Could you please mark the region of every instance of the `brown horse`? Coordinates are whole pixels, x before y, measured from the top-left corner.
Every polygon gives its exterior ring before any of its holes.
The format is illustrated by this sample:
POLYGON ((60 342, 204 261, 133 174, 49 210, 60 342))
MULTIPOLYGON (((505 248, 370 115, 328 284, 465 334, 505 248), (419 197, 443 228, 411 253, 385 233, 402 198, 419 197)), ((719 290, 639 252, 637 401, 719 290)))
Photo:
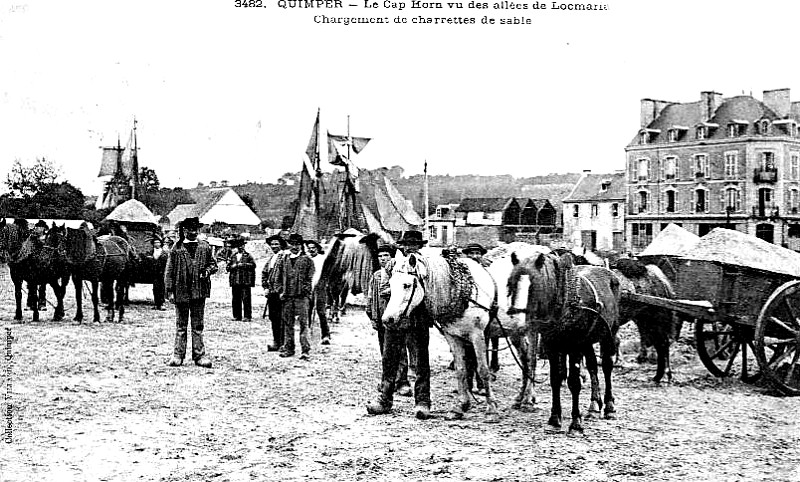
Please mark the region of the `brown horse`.
POLYGON ((0 259, 9 265, 10 274, 14 287, 16 306, 14 320, 22 321, 21 294, 23 280, 28 282, 29 295, 33 312, 32 321, 39 321, 38 285, 48 284, 52 287, 57 302, 52 321, 61 321, 64 316, 63 300, 69 278, 69 269, 63 244, 63 239, 54 225, 43 241, 27 230, 27 220, 19 219, 9 226, 4 219, 0 223, 0 259))
MULTIPOLYGON (((587 369, 590 374, 592 391, 589 416, 598 416, 605 402, 605 417, 612 418, 615 413, 611 379, 616 332, 619 326, 619 280, 609 269, 590 265, 574 266, 571 255, 539 254, 518 261, 509 277, 509 288, 514 300, 518 297, 527 298, 526 318, 531 331, 540 333, 543 345, 548 357, 552 395, 552 407, 548 425, 560 429, 562 420, 560 394, 563 365, 569 357, 568 385, 572 396, 572 420, 569 431, 583 432, 582 417, 579 405, 581 358, 585 359, 587 369), (593 346, 596 341, 600 343, 605 385, 605 396, 601 401, 598 377, 597 361, 593 346), (523 293, 520 289, 522 276, 527 276, 529 286, 523 293)), ((529 359, 535 361, 537 347, 535 342, 529 346, 529 359)))
POLYGON ((327 304, 329 308, 329 318, 331 322, 339 321, 340 315, 344 314, 346 300, 349 293, 355 295, 366 292, 371 276, 380 267, 377 260, 378 234, 373 234, 353 236, 349 235, 337 235, 327 250, 318 283, 315 287, 318 293, 324 293, 327 297, 327 304))
POLYGON ((124 316, 124 295, 135 258, 135 252, 127 241, 119 236, 107 235, 96 238, 85 224, 79 229, 67 228, 66 241, 67 256, 70 262, 77 306, 74 321, 83 321, 82 300, 83 280, 91 282, 91 296, 93 307, 93 322, 100 322, 98 303, 98 284, 100 284, 100 301, 106 304, 107 315, 106 322, 114 322, 116 307, 119 311, 118 321, 122 323, 124 316), (114 299, 116 292, 116 306, 114 299))

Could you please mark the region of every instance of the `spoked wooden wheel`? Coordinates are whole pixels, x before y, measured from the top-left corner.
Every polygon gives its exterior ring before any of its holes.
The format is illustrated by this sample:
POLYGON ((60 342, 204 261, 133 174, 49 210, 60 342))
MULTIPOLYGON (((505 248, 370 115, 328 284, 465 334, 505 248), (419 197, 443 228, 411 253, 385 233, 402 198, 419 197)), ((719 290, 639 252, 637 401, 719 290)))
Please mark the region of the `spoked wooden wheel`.
POLYGON ((710 373, 718 377, 739 376, 745 383, 754 383, 761 375, 758 363, 754 355, 753 333, 752 328, 747 326, 702 320, 697 320, 695 327, 695 338, 698 354, 702 362, 710 373))
POLYGON ((779 287, 766 301, 758 317, 755 334, 755 345, 757 359, 766 378, 779 390, 787 395, 800 395, 800 279, 786 283, 779 287))

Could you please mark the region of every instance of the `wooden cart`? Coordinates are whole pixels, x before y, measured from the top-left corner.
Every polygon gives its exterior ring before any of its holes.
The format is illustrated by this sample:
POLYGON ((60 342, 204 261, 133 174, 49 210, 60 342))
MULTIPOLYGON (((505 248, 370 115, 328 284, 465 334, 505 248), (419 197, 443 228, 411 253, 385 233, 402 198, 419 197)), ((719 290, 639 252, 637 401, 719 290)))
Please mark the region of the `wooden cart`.
POLYGON ((669 309, 676 313, 695 320, 695 340, 698 354, 702 362, 711 373, 719 377, 737 375, 750 384, 763 376, 781 392, 787 395, 800 395, 800 254, 770 244, 743 234, 727 230, 714 230, 707 237, 717 236, 711 243, 698 244, 695 251, 673 260, 676 278, 674 284, 677 299, 668 299, 633 293, 624 294, 629 300, 669 309), (727 246, 719 241, 720 236, 735 241, 727 246), (714 246, 713 250, 708 249, 708 244, 714 246))

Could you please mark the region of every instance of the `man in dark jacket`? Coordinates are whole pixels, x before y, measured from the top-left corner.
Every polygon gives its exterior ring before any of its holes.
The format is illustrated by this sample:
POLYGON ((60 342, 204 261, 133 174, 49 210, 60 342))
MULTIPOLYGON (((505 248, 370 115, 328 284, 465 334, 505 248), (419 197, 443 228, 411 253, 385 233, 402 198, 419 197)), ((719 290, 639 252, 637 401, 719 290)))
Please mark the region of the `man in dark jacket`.
POLYGON ((153 267, 154 271, 153 286, 154 308, 159 311, 164 310, 163 306, 165 301, 165 292, 164 277, 166 265, 168 257, 168 253, 163 247, 163 240, 159 237, 152 238, 153 252, 153 267))
POLYGON ((233 319, 236 321, 242 321, 242 307, 244 310, 244 321, 248 322, 252 321, 251 287, 255 286, 255 274, 256 264, 254 259, 245 249, 246 240, 242 237, 234 237, 229 242, 232 251, 227 260, 227 269, 229 273, 229 281, 232 291, 232 303, 233 319))
POLYGON ((192 346, 192 357, 196 365, 207 368, 212 366, 211 360, 206 356, 203 338, 205 301, 210 295, 210 275, 217 271, 217 266, 213 258, 212 251, 208 243, 197 239, 199 229, 202 225, 197 217, 183 219, 180 224, 178 241, 169 253, 165 273, 165 287, 170 301, 176 304, 176 333, 173 357, 167 365, 172 366, 180 366, 185 356, 187 340, 187 328, 191 316, 192 346))
POLYGON ((277 268, 284 256, 288 256, 288 253, 286 241, 279 235, 275 235, 266 239, 266 242, 269 247, 271 254, 264 266, 262 273, 262 283, 267 301, 268 314, 271 324, 273 339, 273 344, 267 347, 267 351, 278 351, 283 345, 284 336, 282 302, 278 288, 277 268))
POLYGON ((308 311, 314 272, 314 263, 303 251, 303 238, 298 234, 294 233, 289 236, 289 255, 282 258, 277 268, 278 289, 283 305, 284 343, 279 356, 288 357, 293 356, 295 352, 294 328, 296 317, 299 321, 300 331, 301 359, 308 359, 311 348, 308 335, 308 311))

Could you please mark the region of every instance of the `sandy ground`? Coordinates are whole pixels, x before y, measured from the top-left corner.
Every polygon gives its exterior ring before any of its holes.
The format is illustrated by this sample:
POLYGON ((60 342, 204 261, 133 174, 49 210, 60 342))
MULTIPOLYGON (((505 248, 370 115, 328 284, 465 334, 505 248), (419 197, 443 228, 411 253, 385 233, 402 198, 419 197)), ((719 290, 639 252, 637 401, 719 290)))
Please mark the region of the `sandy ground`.
MULTIPOLYGON (((674 383, 656 386, 649 380, 655 367, 633 363, 636 345, 633 326, 623 328, 625 355, 614 376, 618 418, 586 422, 583 436, 545 431, 550 396, 545 362, 540 366, 536 408, 524 412, 510 408, 521 373, 507 350, 501 354, 502 367, 496 383, 501 413, 500 424, 484 424, 481 401, 462 421, 448 422, 442 417, 455 398, 453 374, 445 368, 451 358, 444 339, 436 332, 431 337, 433 419, 421 422, 412 417, 413 400, 398 397, 392 415, 368 416, 363 405, 374 396, 379 374, 377 338, 362 310, 354 308, 334 327, 331 346, 319 346, 319 330, 314 330, 312 360, 283 359, 265 351, 271 335, 267 321, 260 318, 265 299, 255 295, 255 323, 230 322, 227 277, 217 275, 208 305, 205 338, 215 368, 208 370, 190 364, 179 368, 166 367, 174 334, 174 312, 151 310, 149 285, 133 288, 125 324, 83 324, 50 321, 52 307, 41 322, 11 323, 13 298, 6 271, 0 272, 0 316, 7 342, 2 359, 3 427, 7 428, 7 406, 11 405, 11 443, 0 443, 0 481, 73 481, 159 480, 163 481, 318 480, 474 480, 478 481, 559 480, 747 480, 800 481, 800 398, 779 398, 766 388, 713 378, 701 365, 691 347, 680 343, 674 348, 674 383)), ((65 300, 69 318, 74 312, 73 293, 65 300)), ((586 390, 581 406, 589 404, 586 390)))

